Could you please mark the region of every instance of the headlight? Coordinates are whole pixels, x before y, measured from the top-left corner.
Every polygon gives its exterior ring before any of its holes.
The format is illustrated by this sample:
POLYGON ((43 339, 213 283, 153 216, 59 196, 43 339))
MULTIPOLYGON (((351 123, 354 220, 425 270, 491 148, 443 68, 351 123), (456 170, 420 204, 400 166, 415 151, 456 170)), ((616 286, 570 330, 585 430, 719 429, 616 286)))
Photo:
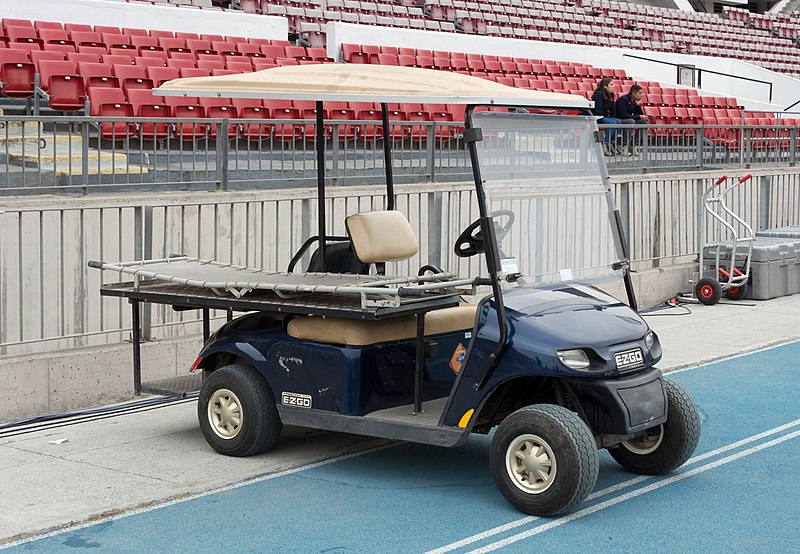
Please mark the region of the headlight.
POLYGON ((646 335, 644 340, 645 344, 648 350, 652 348, 654 343, 654 333, 650 330, 646 335))
POLYGON ((559 360, 567 367, 571 369, 580 370, 586 369, 590 367, 590 361, 586 353, 582 350, 578 349, 573 350, 557 351, 556 353, 559 360))

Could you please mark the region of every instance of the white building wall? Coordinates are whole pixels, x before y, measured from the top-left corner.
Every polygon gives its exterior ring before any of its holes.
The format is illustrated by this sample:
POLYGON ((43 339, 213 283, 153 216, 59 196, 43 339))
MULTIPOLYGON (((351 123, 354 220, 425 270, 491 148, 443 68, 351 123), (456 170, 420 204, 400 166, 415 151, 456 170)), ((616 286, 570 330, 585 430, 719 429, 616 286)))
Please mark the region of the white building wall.
POLYGON ((3 18, 14 18, 71 23, 165 30, 286 40, 288 34, 288 23, 285 18, 228 11, 210 11, 136 2, 131 3, 105 0, 0 0, 0 12, 3 18))

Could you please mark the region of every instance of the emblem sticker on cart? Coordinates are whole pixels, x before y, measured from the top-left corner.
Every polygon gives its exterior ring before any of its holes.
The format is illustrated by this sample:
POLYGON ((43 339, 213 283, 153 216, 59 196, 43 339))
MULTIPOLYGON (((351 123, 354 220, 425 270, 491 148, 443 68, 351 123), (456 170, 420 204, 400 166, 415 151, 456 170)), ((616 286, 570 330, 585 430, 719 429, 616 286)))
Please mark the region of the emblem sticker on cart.
POLYGON ((457 374, 459 373, 463 364, 465 358, 466 350, 462 343, 459 343, 450 361, 449 366, 454 373, 457 374))
POLYGON ((615 354, 615 362, 618 369, 632 368, 644 365, 643 355, 641 349, 637 348, 635 349, 626 351, 615 354))
POLYGON ((295 406, 305 408, 311 408, 312 404, 312 396, 303 394, 288 392, 283 392, 282 394, 281 401, 283 405, 291 406, 295 406))

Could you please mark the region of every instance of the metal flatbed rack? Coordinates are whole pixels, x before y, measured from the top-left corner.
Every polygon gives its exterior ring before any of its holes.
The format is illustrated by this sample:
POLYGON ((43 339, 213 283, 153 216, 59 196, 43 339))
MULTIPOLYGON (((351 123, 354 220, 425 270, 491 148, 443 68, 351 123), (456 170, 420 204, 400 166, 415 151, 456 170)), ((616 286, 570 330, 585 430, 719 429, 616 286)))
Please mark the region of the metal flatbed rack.
MULTIPOLYGON (((449 272, 407 277, 325 273, 295 273, 273 272, 183 256, 162 259, 127 262, 89 262, 90 267, 118 273, 134 280, 102 285, 100 293, 104 296, 128 298, 132 306, 134 386, 136 394, 144 392, 182 396, 200 387, 200 375, 192 375, 144 385, 141 380, 141 341, 140 302, 170 305, 177 310, 202 309, 204 341, 210 337, 210 309, 226 310, 230 322, 234 311, 246 312, 255 311, 308 316, 315 315, 369 320, 414 315, 417 321, 417 348, 416 379, 421 387, 424 355, 424 315, 433 310, 457 306, 461 295, 475 295, 478 279, 458 279, 449 272)), ((421 391, 417 391, 416 397, 421 401, 421 391)))

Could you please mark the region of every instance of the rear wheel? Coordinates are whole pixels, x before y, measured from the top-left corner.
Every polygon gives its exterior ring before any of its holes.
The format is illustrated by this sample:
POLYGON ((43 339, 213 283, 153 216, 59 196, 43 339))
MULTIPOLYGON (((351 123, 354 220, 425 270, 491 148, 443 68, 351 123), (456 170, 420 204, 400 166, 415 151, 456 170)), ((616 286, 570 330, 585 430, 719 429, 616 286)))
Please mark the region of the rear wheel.
POLYGON ((252 366, 235 364, 223 367, 211 373, 205 380, 198 399, 198 417, 202 433, 210 446, 222 454, 242 457, 261 453, 272 447, 280 435, 282 424, 279 417, 272 392, 262 375, 252 366))
POLYGON ((501 422, 494 436, 491 447, 491 467, 494 480, 503 496, 518 509, 527 514, 541 516, 554 516, 567 512, 587 496, 595 485, 599 469, 599 455, 591 432, 585 423, 574 413, 560 406, 543 404, 523 408, 513 413, 501 422))
POLYGON ((726 297, 732 300, 740 300, 746 295, 747 291, 747 284, 739 286, 733 286, 729 287, 725 294, 726 297))
POLYGON ((700 303, 707 305, 714 305, 720 300, 721 294, 721 286, 717 280, 709 278, 702 278, 695 284, 695 296, 700 303))
POLYGON ((636 473, 654 475, 667 473, 681 466, 694 452, 700 436, 700 419, 696 408, 691 398, 685 390, 669 379, 664 379, 668 405, 668 417, 665 423, 647 430, 640 436, 624 442, 608 450, 611 455, 623 468, 636 473))

